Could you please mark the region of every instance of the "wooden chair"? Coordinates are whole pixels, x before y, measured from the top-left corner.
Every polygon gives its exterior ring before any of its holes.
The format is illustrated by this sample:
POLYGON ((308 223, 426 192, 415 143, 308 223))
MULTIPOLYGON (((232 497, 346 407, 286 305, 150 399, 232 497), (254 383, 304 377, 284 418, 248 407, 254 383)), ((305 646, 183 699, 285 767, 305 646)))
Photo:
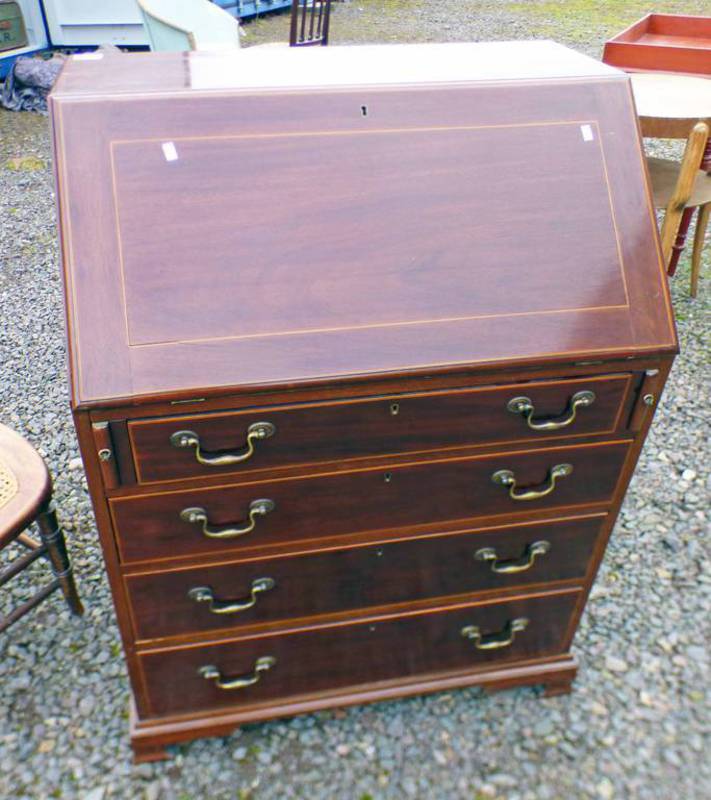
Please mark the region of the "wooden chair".
POLYGON ((137 0, 151 45, 153 51, 176 51, 230 49, 240 48, 239 23, 236 18, 209 0, 182 0, 178 3, 173 0, 137 0))
POLYGON ((684 211, 699 208, 691 260, 691 282, 690 293, 693 298, 697 295, 702 253, 711 207, 711 175, 699 169, 709 136, 709 125, 701 121, 692 128, 681 163, 671 160, 651 157, 647 159, 656 207, 666 209, 661 231, 662 249, 665 264, 670 264, 674 250, 684 245, 676 241, 684 211))
POLYGON ((329 25, 331 0, 292 0, 290 37, 289 44, 293 47, 323 45, 328 45, 329 25))
POLYGON ((83 608, 76 589, 62 531, 58 524, 53 504, 51 479, 43 460, 31 445, 17 433, 0 423, 0 550, 16 541, 30 551, 11 562, 0 574, 0 588, 41 556, 46 556, 51 565, 53 580, 6 616, 0 618, 1 633, 59 588, 62 592, 72 613, 82 615, 83 608), (32 522, 36 523, 41 541, 37 541, 25 532, 32 522))

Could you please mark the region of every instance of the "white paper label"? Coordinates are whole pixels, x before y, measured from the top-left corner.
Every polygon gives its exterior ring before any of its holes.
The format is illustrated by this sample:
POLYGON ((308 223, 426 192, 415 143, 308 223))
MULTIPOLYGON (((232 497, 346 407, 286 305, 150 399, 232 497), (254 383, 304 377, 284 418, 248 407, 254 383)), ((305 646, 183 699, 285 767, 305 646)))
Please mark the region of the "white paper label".
POLYGON ((594 140, 594 134, 591 125, 587 124, 584 124, 580 126, 583 139, 586 142, 594 140))
POLYGON ((166 161, 170 162, 178 159, 177 150, 174 143, 171 141, 162 144, 163 151, 166 161))
POLYGON ((80 60, 87 61, 100 60, 104 58, 104 54, 99 52, 87 52, 83 53, 78 53, 73 56, 74 60, 80 60))

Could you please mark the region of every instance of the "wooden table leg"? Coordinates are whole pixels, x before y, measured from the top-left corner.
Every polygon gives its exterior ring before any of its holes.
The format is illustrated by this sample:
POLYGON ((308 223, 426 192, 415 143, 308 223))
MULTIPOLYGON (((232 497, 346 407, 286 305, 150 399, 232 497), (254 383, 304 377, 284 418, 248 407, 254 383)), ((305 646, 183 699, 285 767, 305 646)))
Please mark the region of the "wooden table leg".
POLYGON ((684 209, 680 222, 676 238, 672 248, 672 252, 670 258, 667 272, 669 276, 674 276, 680 256, 684 248, 686 237, 695 209, 694 207, 684 209))

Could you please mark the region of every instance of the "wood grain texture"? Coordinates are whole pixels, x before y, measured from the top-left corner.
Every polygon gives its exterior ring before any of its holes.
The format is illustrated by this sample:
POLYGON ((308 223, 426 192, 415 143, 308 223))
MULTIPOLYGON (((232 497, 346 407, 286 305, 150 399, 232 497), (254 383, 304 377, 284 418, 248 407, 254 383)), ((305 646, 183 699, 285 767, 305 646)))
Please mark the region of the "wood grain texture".
POLYGON ((406 395, 393 395, 370 400, 260 408, 236 413, 174 416, 166 419, 133 421, 128 425, 138 477, 141 482, 164 481, 234 472, 241 474, 276 466, 350 459, 388 453, 428 451, 500 442, 544 441, 554 435, 563 437, 616 432, 625 428, 621 413, 630 381, 629 374, 576 380, 514 384, 501 387, 406 395), (188 429, 199 435, 202 448, 211 451, 238 451, 244 448, 248 426, 264 419, 277 427, 274 436, 257 444, 254 457, 233 467, 204 466, 196 461, 194 449, 180 450, 171 445, 170 436, 177 431, 188 429), (535 406, 534 420, 561 419, 567 416, 573 396, 580 391, 593 391, 596 399, 591 406, 581 409, 572 424, 555 432, 530 430, 523 416, 506 410, 508 401, 524 394, 535 406))
POLYGON ((254 387, 346 376, 480 364, 530 364, 544 359, 675 351, 676 345, 627 80, 600 77, 581 82, 515 83, 408 89, 366 88, 329 92, 170 96, 160 100, 136 97, 121 103, 56 96, 53 105, 58 137, 73 352, 74 404, 163 393, 190 397, 203 390, 254 387), (200 186, 190 210, 168 199, 200 186), (100 159, 99 180, 87 181, 79 165, 100 159), (172 140, 181 155, 167 163, 160 144, 172 140), (92 352, 107 352, 106 337, 115 352, 110 365, 92 352), (267 224, 275 206, 280 206, 280 226, 267 224), (587 265, 569 278, 583 251, 587 265), (232 208, 229 224, 214 208, 232 208), (311 185, 329 186, 329 191, 304 193, 311 185), (239 194, 249 185, 249 203, 239 194), (362 104, 375 111, 363 118, 362 104), (569 224, 558 224, 563 209, 569 224), (81 131, 97 131, 89 141, 81 131))
POLYGON ((171 757, 169 746, 201 736, 226 736, 242 724, 258 722, 275 717, 280 718, 327 709, 386 700, 471 686, 479 686, 491 692, 518 686, 538 684, 555 687, 571 683, 577 672, 577 661, 571 653, 566 653, 546 658, 500 665, 473 671, 441 671, 428 675, 412 676, 369 684, 365 689, 355 688, 263 704, 245 709, 233 708, 216 711, 208 715, 176 715, 145 720, 139 717, 134 702, 130 708, 131 740, 136 762, 160 760, 171 757))
POLYGON ((138 759, 162 758, 167 745, 201 735, 223 735, 245 722, 471 684, 491 689, 542 682, 551 695, 569 690, 577 667, 568 650, 678 345, 628 78, 551 43, 521 43, 390 48, 306 48, 302 53, 255 51, 238 60, 211 55, 154 54, 70 62, 51 99, 75 419, 135 700, 131 734, 138 759), (278 428, 240 468, 202 472, 192 453, 169 445, 174 426, 198 430, 204 449, 217 453, 243 446, 246 427, 267 417, 278 428), (563 415, 573 391, 592 388, 597 398, 566 430, 536 433, 505 407, 513 396, 530 396, 538 419, 563 415), (186 595, 194 583, 209 586, 218 600, 237 601, 264 575, 275 580, 252 607, 225 623, 186 595), (212 527, 245 525, 250 502, 267 497, 276 504, 247 535, 221 542, 179 516, 185 507, 203 507, 212 527), (520 559, 535 537, 552 545, 527 572, 498 576, 472 553, 489 546, 504 560, 520 559), (513 469, 518 490, 545 488, 554 464, 574 465, 552 493, 531 502, 515 502, 491 474, 513 469), (531 620, 507 648, 480 651, 460 631, 466 624, 492 635, 521 615, 531 620), (212 664, 225 680, 249 676, 259 656, 278 659, 254 686, 233 693, 198 675, 198 667, 212 664), (92 427, 98 425, 115 452, 115 472, 102 474, 92 427))
POLYGON ((575 603, 576 591, 490 604, 444 608, 439 611, 284 635, 264 636, 211 646, 207 645, 142 654, 140 659, 150 693, 152 713, 156 715, 256 704, 272 698, 285 698, 413 675, 457 669, 474 671, 491 665, 555 654, 575 603), (214 664, 225 677, 251 672, 256 658, 272 655, 278 662, 256 685, 236 692, 221 690, 197 673, 201 666, 214 664), (499 632, 511 619, 528 617, 530 626, 517 635, 510 646, 497 650, 478 650, 460 632, 465 625, 479 625, 485 633, 499 632))
POLYGON ((254 545, 276 545, 372 530, 399 528, 420 523, 477 518, 481 516, 607 503, 611 497, 628 447, 627 441, 607 444, 522 451, 478 458, 452 459, 384 469, 371 469, 298 479, 164 493, 110 501, 121 558, 126 562, 214 553, 229 554, 254 545), (205 537, 200 526, 180 519, 184 508, 203 507, 212 527, 233 526, 246 523, 250 502, 266 497, 275 503, 276 509, 258 520, 252 533, 226 540, 205 537), (551 494, 538 500, 519 502, 510 499, 507 488, 494 483, 491 476, 498 470, 513 469, 520 487, 539 486, 547 482, 550 468, 563 462, 573 465, 573 474, 561 480, 551 494))
POLYGON ((333 613, 492 590, 507 590, 531 584, 583 579, 604 515, 454 535, 427 537, 295 557, 274 557, 210 566, 128 575, 125 580, 137 640, 146 640, 247 626, 256 626, 333 613), (252 582, 267 575, 275 582, 274 588, 259 595, 256 604, 250 609, 227 615, 213 614, 206 603, 198 603, 189 596, 190 589, 208 586, 218 600, 243 601, 250 597, 252 582), (493 572, 491 562, 476 559, 475 554, 483 548, 494 548, 500 562, 522 560, 529 546, 543 540, 549 543, 550 551, 536 558, 528 570, 509 574, 493 572))

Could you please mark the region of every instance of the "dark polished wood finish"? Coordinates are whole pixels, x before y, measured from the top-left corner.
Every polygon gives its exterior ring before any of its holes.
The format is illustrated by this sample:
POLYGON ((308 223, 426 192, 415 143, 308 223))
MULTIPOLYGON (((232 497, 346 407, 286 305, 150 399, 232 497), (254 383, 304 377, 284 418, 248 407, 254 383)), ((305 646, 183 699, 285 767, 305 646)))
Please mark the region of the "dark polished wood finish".
POLYGON ((102 60, 70 60, 51 98, 67 308, 73 408, 133 690, 131 737, 138 761, 164 758, 167 746, 203 735, 224 735, 245 722, 468 685, 497 689, 540 682, 549 695, 569 691, 577 668, 570 645, 678 345, 628 80, 623 74, 549 43, 254 50, 250 54, 127 55, 120 70, 102 60))
POLYGON ((309 477, 139 496, 110 501, 119 550, 125 562, 234 551, 246 548, 307 541, 328 536, 341 536, 366 530, 390 529, 423 523, 435 523, 532 510, 609 504, 628 448, 627 441, 604 444, 516 451, 494 456, 446 460, 309 477), (274 510, 257 520, 252 532, 230 539, 209 538, 201 531, 203 526, 180 519, 184 508, 203 508, 213 529, 245 527, 251 502, 264 498, 274 501, 274 510), (571 464, 573 474, 558 481, 554 490, 545 497, 528 501, 512 501, 506 487, 494 483, 492 477, 498 470, 511 469, 522 487, 537 488, 548 483, 550 470, 558 464, 571 464))
POLYGON ((397 540, 292 557, 272 557, 155 572, 144 572, 127 575, 125 581, 137 640, 147 640, 324 615, 433 598, 515 589, 523 585, 583 580, 605 514, 482 530, 474 532, 397 540), (189 596, 194 587, 209 587, 218 599, 235 602, 248 600, 253 583, 266 575, 275 586, 258 597, 254 607, 229 614, 214 614, 206 603, 197 602, 189 596), (533 558, 530 568, 522 568, 530 560, 530 547, 544 541, 548 549, 533 558), (478 558, 476 554, 487 548, 496 550, 497 563, 478 558), (500 571, 519 566, 520 572, 500 571))
POLYGON ((151 700, 150 709, 152 714, 182 713, 209 708, 258 704, 275 697, 286 699, 392 679, 405 675, 421 675, 458 670, 473 671, 489 665, 552 655, 560 650, 562 637, 573 609, 577 592, 573 591, 493 603, 465 605, 426 613, 402 614, 394 618, 373 618, 364 622, 335 627, 325 626, 313 631, 275 634, 225 643, 146 653, 140 659, 151 700), (277 663, 248 691, 220 689, 197 673, 200 666, 214 664, 225 677, 250 673, 256 660, 267 655, 274 657, 277 663), (472 641, 462 636, 462 628, 478 625, 484 635, 500 632, 512 619, 527 618, 528 627, 516 635, 511 645, 500 649, 478 650, 472 641))
POLYGON ((567 357, 569 361, 676 349, 663 273, 657 262, 654 215, 650 215, 629 80, 615 70, 561 53, 557 71, 550 68, 558 48, 530 43, 491 51, 492 64, 481 74, 482 55, 464 44, 429 52, 416 45, 387 53, 381 48, 314 48, 252 55, 249 70, 199 54, 176 55, 172 60, 136 53, 125 78, 144 64, 144 85, 124 103, 110 101, 117 70, 106 61, 74 62, 60 79, 52 102, 56 136, 63 155, 58 167, 64 242, 74 268, 67 272, 75 405, 169 394, 195 397, 195 390, 282 384, 352 375, 497 363, 525 364, 567 357), (439 58, 442 77, 434 87, 416 79, 425 62, 439 58), (363 87, 363 65, 370 56, 369 73, 381 64, 376 84, 363 87), (167 162, 162 143, 173 142, 179 158, 167 162), (475 75, 495 79, 497 70, 510 79, 482 85, 475 75), (277 195, 281 201, 279 225, 271 224, 277 195), (80 78, 97 89, 89 103, 80 78), (181 80, 171 87, 171 70, 180 64, 181 80), (224 225, 224 208, 232 209, 232 225, 224 225), (256 84, 260 58, 268 68, 256 84), (581 270, 581 243, 590 241, 581 270), (535 80, 537 71, 558 79, 535 80), (248 204, 239 192, 250 186, 248 204))
POLYGON ((593 434, 612 434, 619 430, 631 377, 623 374, 568 381, 545 381, 496 387, 412 394, 395 394, 389 397, 332 403, 266 407, 226 414, 181 415, 166 419, 129 421, 128 428, 133 446, 137 477, 142 482, 164 481, 234 472, 238 475, 286 465, 361 458, 382 453, 421 452, 501 442, 541 441, 551 437, 551 432, 531 430, 522 415, 507 411, 507 402, 523 394, 534 403, 536 418, 565 417, 572 398, 577 392, 592 391, 595 396, 594 404, 580 410, 575 425, 562 429, 558 435, 578 437, 593 434), (254 456, 250 460, 234 466, 220 467, 200 465, 196 460, 192 449, 180 450, 170 445, 170 436, 177 431, 187 428, 196 433, 208 451, 238 450, 243 447, 249 425, 265 419, 275 425, 276 431, 272 437, 257 444, 254 456))

